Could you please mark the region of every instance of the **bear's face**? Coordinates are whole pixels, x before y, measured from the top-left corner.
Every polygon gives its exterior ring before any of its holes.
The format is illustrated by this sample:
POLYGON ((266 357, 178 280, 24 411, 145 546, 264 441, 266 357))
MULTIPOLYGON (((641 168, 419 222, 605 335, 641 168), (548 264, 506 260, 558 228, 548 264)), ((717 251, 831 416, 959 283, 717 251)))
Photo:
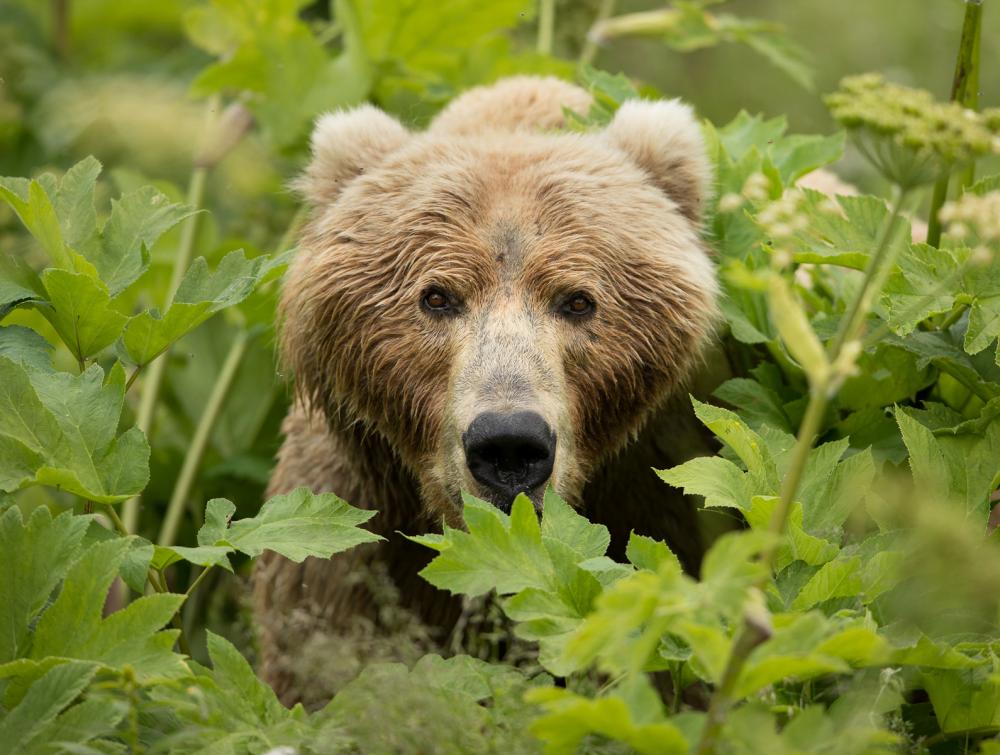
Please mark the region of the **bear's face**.
MULTIPOLYGON (((331 117, 316 130, 314 161, 302 183, 316 206, 283 294, 283 350, 308 404, 339 423, 356 421, 387 439, 419 480, 427 509, 457 520, 464 489, 507 510, 516 493, 526 491, 538 506, 547 483, 572 502, 593 470, 623 446, 689 371, 713 322, 715 274, 696 232, 705 179, 701 144, 677 137, 676 103, 634 103, 602 134, 493 133, 460 137, 446 133, 411 134, 372 107, 331 117), (316 141, 335 133, 337 160, 316 141)), ((685 108, 683 126, 696 128, 685 108)))

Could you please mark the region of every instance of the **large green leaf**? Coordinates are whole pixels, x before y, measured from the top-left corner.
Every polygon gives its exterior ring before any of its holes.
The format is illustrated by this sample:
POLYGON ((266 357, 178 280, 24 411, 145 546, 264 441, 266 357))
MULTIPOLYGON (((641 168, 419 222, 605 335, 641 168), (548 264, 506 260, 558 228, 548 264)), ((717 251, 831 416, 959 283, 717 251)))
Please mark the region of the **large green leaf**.
MULTIPOLYGON (((804 203, 800 211, 808 217, 808 224, 790 240, 783 242, 783 248, 790 250, 796 262, 838 265, 860 270, 865 269, 872 250, 877 246, 889 217, 889 212, 883 199, 872 196, 837 195, 833 201, 823 193, 803 188, 804 203)), ((893 243, 900 243, 902 239, 910 237, 909 223, 898 221, 893 243)))
POLYGON ((0 550, 8 566, 17 564, 17 569, 5 568, 0 575, 0 665, 26 655, 30 646, 30 627, 39 613, 45 606, 57 584, 63 579, 76 558, 89 522, 86 517, 74 517, 69 511, 53 519, 47 508, 39 506, 25 522, 18 507, 13 507, 0 516, 0 550))
POLYGON ((94 157, 88 157, 70 168, 60 180, 47 173, 30 182, 26 179, 0 179, 0 196, 11 205, 29 231, 39 240, 55 266, 66 273, 80 273, 91 278, 98 278, 110 297, 114 297, 137 279, 149 265, 149 249, 166 231, 193 212, 190 208, 171 202, 153 187, 145 186, 122 196, 117 202, 113 200, 110 218, 102 228, 98 222, 93 199, 101 164, 94 157))
POLYGON ((46 292, 38 276, 21 258, 3 253, 0 257, 0 319, 4 318, 10 311, 19 306, 38 303, 44 301, 46 297, 46 292))
POLYGON ((54 263, 58 266, 68 270, 77 269, 63 238, 56 211, 46 190, 38 180, 30 181, 24 179, 0 178, 0 198, 7 202, 27 229, 41 245, 54 263))
POLYGON ((169 308, 162 316, 156 310, 143 312, 129 319, 122 340, 122 346, 129 359, 137 365, 144 365, 153 360, 174 342, 198 326, 218 311, 237 304, 246 299, 268 272, 285 263, 283 257, 273 259, 266 256, 247 259, 241 249, 228 253, 219 264, 215 272, 210 272, 205 258, 197 258, 186 272, 169 308))
POLYGON ((977 432, 944 433, 936 434, 913 417, 911 412, 900 408, 896 412, 896 419, 910 455, 910 465, 917 491, 930 502, 956 502, 963 513, 985 524, 990 509, 989 496, 1000 476, 1000 419, 994 418, 977 432))
POLYGON ((33 484, 59 487, 93 501, 107 503, 122 501, 141 491, 148 480, 149 447, 141 431, 134 427, 119 435, 118 425, 124 399, 124 382, 120 379, 105 380, 101 367, 93 365, 80 375, 31 369, 0 355, 0 447, 5 451, 0 458, 0 489, 8 491, 33 484))
POLYGON ((246 101, 269 141, 282 148, 295 144, 309 123, 318 113, 355 104, 364 100, 369 91, 371 79, 367 58, 356 50, 349 19, 341 18, 350 49, 337 58, 329 57, 323 45, 299 17, 303 0, 267 0, 249 5, 221 0, 216 0, 210 5, 193 8, 185 15, 186 30, 194 43, 222 59, 201 72, 193 84, 194 91, 201 94, 221 92, 250 93, 246 101))
MULTIPOLYGON (((531 731, 546 743, 546 753, 568 754, 578 752, 585 738, 595 735, 624 743, 630 751, 647 755, 681 755, 689 751, 689 744, 680 729, 667 719, 662 710, 657 711, 658 715, 643 709, 654 706, 648 703, 641 708, 628 696, 613 692, 607 696, 591 699, 565 689, 543 688, 528 692, 528 700, 542 705, 545 713, 532 724, 531 731)), ((648 695, 656 696, 655 692, 650 689, 648 695)))
POLYGON ((309 557, 328 558, 333 554, 361 544, 383 539, 377 535, 358 526, 373 517, 377 512, 354 508, 331 493, 315 494, 305 488, 299 488, 290 493, 269 498, 255 517, 230 521, 237 507, 227 499, 211 499, 206 506, 205 522, 198 534, 198 547, 158 546, 151 565, 160 570, 181 559, 203 566, 219 566, 231 570, 228 555, 237 551, 255 557, 268 549, 297 562, 309 557))
POLYGON ((10 326, 0 326, 0 356, 36 369, 47 369, 51 364, 52 345, 34 330, 22 326, 12 325, 10 326))
MULTIPOLYGON (((883 294, 883 305, 887 311, 889 324, 900 335, 910 334, 917 325, 928 317, 947 312, 959 304, 969 307, 968 327, 965 336, 964 347, 969 354, 976 354, 988 347, 1000 336, 1000 270, 996 264, 973 264, 973 251, 966 247, 937 249, 924 244, 911 245, 899 259, 898 268, 888 281, 883 294)), ((1000 365, 1000 350, 996 361, 1000 365)))
POLYGON ((468 532, 445 527, 443 535, 415 536, 410 538, 440 552, 420 574, 434 586, 459 594, 480 595, 492 590, 512 597, 503 604, 505 612, 519 624, 517 630, 519 636, 541 642, 540 661, 551 673, 564 674, 574 669, 562 657, 562 649, 570 634, 588 612, 602 587, 598 578, 583 567, 583 563, 601 557, 608 541, 606 529, 589 523, 551 492, 545 497, 541 523, 528 497, 518 496, 509 516, 490 504, 469 497, 465 499, 464 518, 468 532))
POLYGON ((117 201, 112 200, 110 216, 102 231, 100 243, 85 247, 83 251, 96 268, 101 279, 107 286, 113 297, 138 279, 149 265, 149 250, 163 234, 175 225, 196 212, 187 206, 169 202, 168 198, 151 186, 145 186, 121 196, 117 201))
MULTIPOLYGON (((98 669, 92 664, 68 663, 49 669, 33 683, 20 703, 9 712, 0 716, 0 739, 6 751, 24 753, 34 751, 33 745, 47 744, 43 737, 54 730, 50 726, 58 720, 57 716, 72 703, 91 681, 98 669)), ((92 737, 72 742, 78 745, 92 737)))
POLYGON ((58 597, 42 615, 35 630, 29 658, 39 663, 54 658, 92 661, 108 668, 121 669, 129 665, 140 680, 176 678, 188 673, 185 662, 172 651, 178 630, 162 630, 183 603, 185 595, 157 594, 143 597, 104 618, 103 609, 109 590, 131 545, 125 538, 96 543, 86 550, 69 571, 58 597))
POLYGON ((110 292, 103 282, 83 273, 75 273, 59 269, 49 269, 42 274, 41 279, 45 289, 49 306, 41 306, 40 311, 53 326, 64 343, 79 361, 89 358, 113 343, 121 335, 128 318, 122 314, 112 305, 110 292))

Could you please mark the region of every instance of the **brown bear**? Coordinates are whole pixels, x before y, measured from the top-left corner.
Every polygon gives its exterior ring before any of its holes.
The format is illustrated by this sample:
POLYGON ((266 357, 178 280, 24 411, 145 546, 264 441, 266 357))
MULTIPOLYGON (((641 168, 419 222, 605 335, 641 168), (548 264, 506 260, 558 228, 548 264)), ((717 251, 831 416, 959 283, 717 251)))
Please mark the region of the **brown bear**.
POLYGON ((677 101, 627 101, 604 129, 580 134, 564 131, 564 107, 586 113, 592 101, 587 91, 553 78, 517 77, 466 92, 439 114, 424 133, 415 133, 370 105, 321 117, 312 136, 312 160, 297 185, 312 208, 281 299, 281 353, 296 382, 296 402, 284 425, 285 439, 268 493, 279 494, 299 486, 334 492, 356 506, 378 509, 372 528, 387 539, 335 557, 296 564, 268 552, 258 561, 254 579, 254 608, 261 632, 262 672, 286 702, 298 697, 290 662, 312 631, 332 632, 376 611, 369 588, 353 575, 377 562, 394 582, 403 604, 431 626, 448 626, 460 609, 452 597, 427 585, 417 574, 432 553, 400 537, 460 523, 463 489, 507 511, 515 495, 524 491, 538 507, 547 485, 612 531, 612 548, 620 550, 631 529, 668 541, 689 568, 696 568, 701 545, 691 506, 651 471, 675 463, 677 391, 693 368, 714 325, 717 287, 713 262, 698 232, 711 173, 699 127, 689 108, 677 101))

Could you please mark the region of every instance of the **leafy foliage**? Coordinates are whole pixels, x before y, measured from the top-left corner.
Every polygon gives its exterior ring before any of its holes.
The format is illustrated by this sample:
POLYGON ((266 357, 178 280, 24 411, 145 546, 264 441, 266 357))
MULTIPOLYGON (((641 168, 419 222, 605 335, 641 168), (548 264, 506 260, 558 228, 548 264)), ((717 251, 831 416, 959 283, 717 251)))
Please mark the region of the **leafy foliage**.
MULTIPOLYGON (((302 488, 254 507, 267 478, 284 403, 271 376, 275 290, 300 218, 275 189, 303 152, 307 127, 318 113, 370 100, 418 126, 461 89, 514 72, 573 73, 573 64, 529 48, 536 5, 523 1, 426 3, 282 0, 147 4, 74 4, 74 30, 94 23, 114 44, 50 52, 39 10, 1 0, 0 79, 0 158, 5 172, 33 174, 0 182, 0 554, 0 744, 16 752, 428 752, 769 752, 991 752, 1000 728, 997 660, 1000 556, 991 516, 1000 479, 1000 378, 996 208, 1000 179, 992 174, 957 192, 941 242, 912 242, 918 224, 881 196, 828 195, 797 184, 844 154, 845 136, 788 135, 786 119, 740 114, 727 125, 703 125, 719 188, 704 234, 718 254, 724 297, 724 363, 709 365, 728 378, 691 404, 720 450, 657 473, 741 526, 714 539, 698 575, 686 574, 668 546, 633 532, 621 562, 608 555, 610 536, 549 490, 540 516, 523 496, 508 515, 474 498, 465 499, 465 527, 411 538, 436 553, 421 575, 435 587, 472 598, 494 593, 516 636, 537 650, 537 663, 517 667, 463 655, 370 666, 318 711, 284 707, 232 642, 202 624, 241 638, 223 579, 266 549, 301 563, 379 539, 361 526, 375 514, 302 488), (146 72, 151 46, 173 34, 200 48, 169 52, 157 68, 226 115, 211 119, 200 147, 184 113, 201 109, 173 93, 168 118, 156 109, 163 84, 146 72), (88 138, 138 110, 152 114, 136 128, 96 143, 109 171, 84 148, 88 138), (133 135, 159 129, 186 151, 181 171, 133 135), (161 518, 182 524, 157 538, 161 518), (173 181, 192 167, 187 194, 173 181), (114 108, 131 93, 139 108, 114 108), (30 165, 65 169, 36 175, 30 165)), ((965 161, 995 150, 996 112, 974 116, 870 77, 848 81, 830 103, 861 146, 906 197, 949 156, 965 161)), ((676 52, 735 42, 747 45, 806 87, 813 81, 801 51, 771 23, 715 12, 713 0, 699 0, 603 20, 594 38, 654 35, 676 52)), ((600 129, 624 101, 649 92, 630 79, 584 66, 578 76, 595 100, 588 113, 566 113, 570 130, 600 129)))

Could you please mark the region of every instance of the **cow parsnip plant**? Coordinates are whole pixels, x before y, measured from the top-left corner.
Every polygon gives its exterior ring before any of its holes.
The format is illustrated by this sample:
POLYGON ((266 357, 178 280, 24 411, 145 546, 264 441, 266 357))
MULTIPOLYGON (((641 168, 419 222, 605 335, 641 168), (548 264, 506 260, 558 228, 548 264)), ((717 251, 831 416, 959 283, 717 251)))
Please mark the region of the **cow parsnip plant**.
MULTIPOLYGON (((846 136, 787 135, 784 120, 741 115, 724 127, 704 125, 719 190, 705 233, 718 252, 725 292, 723 349, 711 359, 732 377, 691 405, 721 450, 658 474, 746 527, 712 543, 698 575, 686 575, 666 545, 634 533, 622 564, 607 557, 609 534, 549 492, 540 521, 523 497, 507 515, 473 498, 465 501, 466 528, 413 538, 438 553, 422 575, 436 587, 469 597, 495 593, 519 637, 536 644, 543 673, 463 656, 370 666, 320 711, 283 707, 231 641, 197 630, 199 605, 211 581, 268 548, 296 560, 335 553, 376 538, 360 526, 374 514, 304 489, 270 499, 254 516, 243 516, 266 475, 268 417, 284 413, 270 382, 269 331, 277 283, 300 217, 285 206, 250 239, 219 241, 220 219, 234 211, 211 188, 213 179, 235 180, 226 158, 248 148, 279 161, 300 153, 310 121, 319 111, 371 99, 419 124, 464 86, 515 71, 571 73, 572 65, 552 57, 555 2, 539 4, 537 37, 527 47, 503 32, 534 16, 533 2, 449 4, 335 1, 332 24, 306 14, 300 0, 214 1, 180 12, 168 3, 144 9, 153 24, 181 26, 214 63, 194 55, 193 90, 213 112, 196 151, 185 191, 84 159, 63 172, 0 179, 5 219, 0 289, 0 752, 737 752, 756 753, 963 752, 1000 750, 1000 552, 989 519, 1000 477, 1000 276, 1000 175, 970 180, 970 170, 1000 150, 996 112, 974 113, 981 5, 969 2, 952 105, 870 76, 849 79, 827 101, 850 137, 894 186, 893 196, 827 196, 796 185, 804 176, 841 158, 846 136), (913 242, 912 212, 928 183, 935 182, 928 238, 913 242)), ((0 132, 0 141, 41 164, 94 125, 81 103, 115 90, 154 110, 158 89, 121 73, 60 83, 58 64, 33 48, 32 12, 18 10, 25 28, 0 55, 5 70, 33 70, 20 89, 0 92, 0 121, 21 107, 30 117, 0 132)), ((798 50, 767 24, 712 12, 710 2, 676 2, 661 13, 615 16, 604 2, 591 40, 653 33, 680 51, 732 40, 746 43, 805 85, 810 81, 798 50)), ((636 91, 627 78, 583 68, 596 106, 567 120, 576 130, 600 126, 636 91)))

